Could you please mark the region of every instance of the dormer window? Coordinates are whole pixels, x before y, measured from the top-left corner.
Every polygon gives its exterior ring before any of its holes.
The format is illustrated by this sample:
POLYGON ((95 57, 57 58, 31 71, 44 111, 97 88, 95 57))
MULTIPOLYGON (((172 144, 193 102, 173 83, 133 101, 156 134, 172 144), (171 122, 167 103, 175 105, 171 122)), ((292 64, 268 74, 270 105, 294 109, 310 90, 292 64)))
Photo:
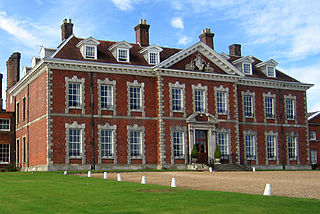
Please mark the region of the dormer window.
POLYGON ((256 67, 260 68, 263 73, 268 77, 274 77, 278 76, 276 74, 276 68, 275 68, 278 64, 277 62, 272 59, 270 59, 270 60, 256 64, 256 67))
POLYGON ((245 56, 247 57, 243 57, 236 60, 232 62, 238 70, 240 70, 243 74, 248 75, 253 75, 252 67, 252 63, 255 61, 252 59, 252 56, 245 56))
POLYGON ((92 46, 87 46, 89 45, 85 46, 85 58, 94 59, 96 58, 96 47, 92 46))
POLYGON ((270 77, 275 77, 275 68, 272 66, 268 66, 267 69, 267 76, 270 77))
POLYGON ((80 51, 82 55, 85 59, 92 59, 96 60, 97 58, 97 48, 100 43, 99 41, 91 37, 88 38, 83 40, 77 44, 77 47, 80 48, 80 51))
POLYGON ((122 62, 129 62, 129 53, 128 55, 129 50, 125 49, 118 49, 118 56, 117 61, 122 62))
POLYGON ((243 63, 243 73, 248 75, 252 75, 252 68, 251 63, 243 63))
POLYGON ((155 52, 149 52, 149 64, 158 64, 159 62, 159 53, 155 52))
POLYGON ((150 66, 151 65, 155 65, 159 63, 160 61, 160 54, 163 49, 160 47, 156 45, 153 45, 146 47, 139 51, 140 55, 141 53, 150 66))
POLYGON ((121 41, 114 44, 110 47, 108 49, 116 59, 119 62, 130 62, 130 56, 129 51, 131 47, 132 49, 132 45, 125 41, 121 41))

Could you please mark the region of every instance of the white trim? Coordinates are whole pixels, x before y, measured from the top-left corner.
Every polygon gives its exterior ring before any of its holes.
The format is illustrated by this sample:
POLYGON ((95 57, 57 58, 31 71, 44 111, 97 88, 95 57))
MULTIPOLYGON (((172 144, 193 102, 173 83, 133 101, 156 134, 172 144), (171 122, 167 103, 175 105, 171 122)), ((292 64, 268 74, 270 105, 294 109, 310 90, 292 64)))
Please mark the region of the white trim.
POLYGON ((83 115, 85 112, 85 78, 81 78, 81 79, 76 76, 71 77, 73 78, 65 77, 65 113, 69 113, 69 110, 72 109, 81 109, 83 115), (80 84, 80 106, 78 107, 69 106, 69 84, 71 83, 80 84))
POLYGON ((135 80, 132 82, 127 81, 127 104, 128 116, 131 116, 131 113, 134 112, 141 112, 143 117, 144 115, 145 117, 145 95, 144 86, 144 82, 140 83, 136 80, 135 80), (131 87, 135 87, 140 88, 140 109, 135 109, 131 110, 130 107, 130 89, 131 87))
POLYGON ((127 147, 128 145, 127 152, 127 158, 128 164, 131 164, 131 160, 134 159, 140 159, 142 160, 142 164, 146 164, 145 149, 145 127, 143 126, 139 126, 136 124, 132 125, 134 126, 127 125, 127 147), (140 132, 140 137, 141 155, 137 157, 131 157, 130 142, 130 132, 133 131, 140 132))
MULTIPOLYGON (((8 126, 9 124, 9 128, 7 129, 1 129, 0 127, 0 131, 10 131, 11 126, 10 122, 11 124, 11 119, 9 118, 0 118, 0 122, 1 120, 5 121, 9 121, 8 126)), ((1 125, 1 124, 0 123, 0 125, 1 125)), ((5 125, 6 125, 6 124, 5 123, 5 125)))
POLYGON ((110 125, 109 123, 103 124, 105 125, 98 124, 98 138, 99 136, 98 143, 98 164, 100 164, 102 163, 102 159, 113 159, 114 161, 113 165, 114 164, 117 164, 117 134, 116 129, 117 131, 117 125, 110 125), (102 156, 101 153, 102 142, 101 141, 101 131, 104 130, 110 130, 112 133, 112 140, 111 138, 112 144, 112 155, 110 156, 102 156))
POLYGON ((82 164, 85 164, 86 162, 86 147, 85 128, 85 123, 79 124, 79 123, 75 121, 71 124, 67 123, 65 123, 65 153, 65 160, 66 164, 69 164, 69 160, 72 159, 82 159, 82 164), (69 130, 71 129, 76 129, 80 130, 80 149, 81 155, 78 157, 69 157, 69 130))
POLYGON ((113 115, 115 115, 117 114, 116 98, 116 80, 109 80, 109 78, 105 78, 104 80, 99 79, 97 80, 98 86, 98 113, 101 115, 102 110, 109 110, 113 111, 113 115), (109 108, 102 108, 101 105, 101 86, 104 85, 112 86, 112 106, 109 108))

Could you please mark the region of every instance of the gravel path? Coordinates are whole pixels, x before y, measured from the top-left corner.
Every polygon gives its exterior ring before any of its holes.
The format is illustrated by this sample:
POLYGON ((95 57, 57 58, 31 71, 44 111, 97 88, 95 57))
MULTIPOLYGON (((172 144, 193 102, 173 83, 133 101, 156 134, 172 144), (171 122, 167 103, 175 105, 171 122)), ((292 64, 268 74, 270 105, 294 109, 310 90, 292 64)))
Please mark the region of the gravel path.
MULTIPOLYGON (((146 176, 147 184, 155 184, 167 186, 170 186, 172 178, 176 178, 177 187, 201 190, 210 190, 230 192, 236 192, 254 194, 263 194, 266 182, 272 184, 272 191, 273 195, 281 196, 305 198, 313 198, 320 199, 320 171, 264 171, 262 172, 182 172, 139 172, 121 173, 122 181, 136 182, 140 183, 142 176, 146 176)), ((117 179, 117 173, 108 173, 108 178, 115 180, 117 179)), ((98 173, 92 175, 95 177, 99 177, 103 178, 103 173, 98 173)))

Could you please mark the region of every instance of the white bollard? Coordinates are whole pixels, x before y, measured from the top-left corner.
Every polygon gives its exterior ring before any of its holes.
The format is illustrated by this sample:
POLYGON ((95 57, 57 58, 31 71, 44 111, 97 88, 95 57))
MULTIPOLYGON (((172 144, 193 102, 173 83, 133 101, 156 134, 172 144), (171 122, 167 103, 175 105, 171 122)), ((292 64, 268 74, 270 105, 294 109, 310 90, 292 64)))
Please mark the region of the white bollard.
POLYGON ((142 176, 142 179, 141 184, 146 184, 146 176, 142 176))
POLYGON ((256 170, 256 168, 254 166, 252 170, 253 170, 254 173, 256 170))
POLYGON ((121 174, 117 174, 117 181, 122 181, 121 174))
POLYGON ((104 179, 108 179, 108 175, 107 172, 104 172, 104 179))
POLYGON ((88 171, 88 176, 89 178, 93 176, 92 175, 91 171, 88 171))
POLYGON ((211 166, 209 169, 209 172, 213 172, 213 168, 211 166))
POLYGON ((272 194, 272 184, 266 184, 265 189, 263 195, 267 196, 271 196, 272 194))
POLYGON ((171 185, 171 187, 176 187, 176 179, 174 178, 172 178, 171 185))
POLYGON ((67 171, 64 171, 64 175, 67 175, 68 174, 67 171))

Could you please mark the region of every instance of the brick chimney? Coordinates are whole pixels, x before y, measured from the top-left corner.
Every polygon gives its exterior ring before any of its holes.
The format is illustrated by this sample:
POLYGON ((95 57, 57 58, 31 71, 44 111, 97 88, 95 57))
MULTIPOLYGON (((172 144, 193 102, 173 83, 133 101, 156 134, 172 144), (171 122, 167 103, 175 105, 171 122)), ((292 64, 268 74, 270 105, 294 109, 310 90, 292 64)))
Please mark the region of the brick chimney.
POLYGON ((63 42, 70 37, 73 33, 73 23, 71 23, 71 19, 70 18, 68 23, 67 19, 64 19, 63 24, 61 25, 62 41, 63 42))
POLYGON ((0 111, 2 111, 3 107, 2 109, 3 104, 2 106, 3 103, 2 94, 2 82, 3 76, 0 72, 0 111))
POLYGON ((233 44, 229 46, 229 55, 234 56, 241 56, 241 45, 239 44, 233 44))
POLYGON ((7 90, 9 89, 19 81, 20 73, 20 62, 21 54, 18 52, 14 52, 9 58, 6 63, 7 67, 7 90))
POLYGON ((214 47, 213 38, 215 34, 210 32, 212 31, 208 28, 207 28, 203 30, 201 35, 199 36, 200 40, 201 41, 213 49, 214 49, 214 47))
POLYGON ((136 31, 136 43, 141 45, 142 46, 149 46, 149 31, 150 25, 146 24, 146 20, 140 19, 140 23, 133 29, 136 31))

